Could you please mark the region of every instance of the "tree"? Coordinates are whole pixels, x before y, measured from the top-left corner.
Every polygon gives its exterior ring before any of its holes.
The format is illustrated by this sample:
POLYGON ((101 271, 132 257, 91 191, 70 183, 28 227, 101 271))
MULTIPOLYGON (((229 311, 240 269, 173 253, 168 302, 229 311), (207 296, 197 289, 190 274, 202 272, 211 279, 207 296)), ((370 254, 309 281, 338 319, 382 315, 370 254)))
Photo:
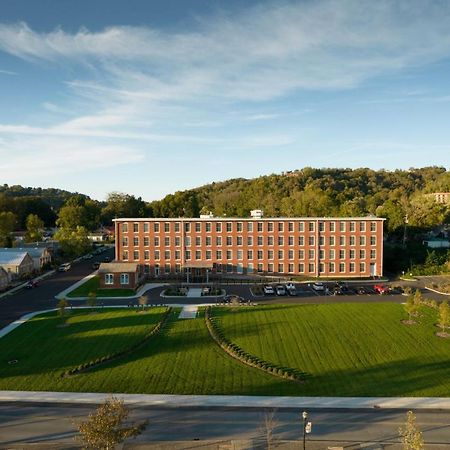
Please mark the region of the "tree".
POLYGON ((11 234, 14 230, 16 225, 17 220, 15 214, 11 212, 0 212, 0 247, 12 247, 12 241, 11 234))
POLYGON ((408 319, 411 324, 413 322, 412 317, 417 313, 418 309, 418 305, 415 301, 415 294, 413 295, 408 296, 406 303, 404 304, 404 308, 406 312, 408 315, 408 319))
POLYGON ((439 306, 439 325, 440 325, 442 329, 442 333, 445 333, 446 328, 450 328, 450 308, 448 304, 447 300, 441 302, 439 306))
POLYGON ((26 221, 26 228, 27 230, 25 238, 27 242, 37 242, 42 240, 43 233, 44 227, 44 223, 42 219, 38 216, 34 214, 28 214, 26 221))
POLYGON ((87 305, 91 307, 91 308, 95 308, 95 307, 97 303, 97 296, 95 292, 91 291, 88 293, 87 304, 87 305))
POLYGON ((403 445, 403 450, 424 450, 424 443, 421 431, 417 427, 416 423, 416 419, 412 411, 407 411, 407 419, 404 428, 400 427, 399 432, 400 438, 403 445))
POLYGON ((138 302, 139 300, 139 305, 142 306, 142 307, 144 310, 148 303, 148 300, 147 296, 143 295, 141 297, 140 295, 138 302))
POLYGON ((263 435, 263 438, 266 444, 266 448, 269 450, 273 449, 276 445, 276 441, 274 435, 274 430, 279 426, 279 422, 275 418, 275 410, 266 413, 263 418, 263 421, 260 428, 263 435))
POLYGON ((122 443, 125 439, 138 436, 146 427, 148 423, 147 421, 125 425, 124 424, 128 417, 130 412, 128 408, 124 405, 124 401, 113 396, 105 400, 105 401, 95 412, 91 413, 86 421, 76 424, 80 433, 77 439, 81 441, 87 448, 108 450, 113 449, 115 445, 122 443))
POLYGON ((89 251, 91 247, 91 244, 87 236, 87 230, 83 227, 79 226, 74 230, 63 228, 60 229, 55 233, 54 238, 59 241, 62 252, 70 256, 78 256, 83 254, 89 251))
POLYGON ((65 323, 66 318, 65 317, 66 309, 69 305, 68 301, 64 298, 60 300, 57 305, 58 310, 58 314, 61 318, 63 323, 65 323))

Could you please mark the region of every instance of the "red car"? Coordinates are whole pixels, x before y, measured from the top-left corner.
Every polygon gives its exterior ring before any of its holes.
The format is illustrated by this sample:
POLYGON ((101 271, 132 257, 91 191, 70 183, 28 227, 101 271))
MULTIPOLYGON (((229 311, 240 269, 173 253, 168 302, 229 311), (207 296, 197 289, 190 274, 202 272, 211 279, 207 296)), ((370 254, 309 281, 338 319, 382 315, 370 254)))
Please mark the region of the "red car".
POLYGON ((389 292, 389 288, 381 284, 376 284, 378 285, 374 285, 373 288, 375 291, 377 293, 381 295, 382 294, 387 294, 389 292))

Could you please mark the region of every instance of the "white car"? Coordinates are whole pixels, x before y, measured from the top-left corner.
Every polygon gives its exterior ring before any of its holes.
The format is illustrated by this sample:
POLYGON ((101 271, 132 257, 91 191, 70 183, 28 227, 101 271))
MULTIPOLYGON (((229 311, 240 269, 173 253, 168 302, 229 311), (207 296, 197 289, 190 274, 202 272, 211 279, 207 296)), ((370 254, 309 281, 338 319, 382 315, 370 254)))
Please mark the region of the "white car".
POLYGON ((69 270, 70 270, 71 266, 71 263, 63 263, 65 264, 61 264, 58 269, 59 272, 65 272, 69 270))
POLYGON ((313 290, 318 291, 325 291, 325 287, 323 283, 321 282, 314 282, 312 285, 313 290))
POLYGON ((289 290, 295 290, 296 288, 294 283, 290 282, 289 282, 285 284, 286 289, 289 290))
POLYGON ((283 285, 280 285, 276 286, 276 294, 279 296, 285 296, 286 294, 286 289, 283 285))
POLYGON ((264 294, 268 295, 272 295, 275 294, 274 288, 270 285, 265 285, 263 289, 264 293, 264 294))

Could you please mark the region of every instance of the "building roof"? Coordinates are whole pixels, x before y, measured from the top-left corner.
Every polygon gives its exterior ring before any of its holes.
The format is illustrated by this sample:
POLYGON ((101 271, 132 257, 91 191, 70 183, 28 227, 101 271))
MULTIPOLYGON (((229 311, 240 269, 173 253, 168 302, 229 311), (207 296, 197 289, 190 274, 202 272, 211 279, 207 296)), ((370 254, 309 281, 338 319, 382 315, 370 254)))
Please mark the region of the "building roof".
POLYGON ((264 217, 260 218, 254 217, 228 217, 216 217, 200 218, 198 217, 190 218, 119 218, 113 219, 114 222, 122 222, 126 221, 141 222, 153 222, 157 221, 176 222, 191 222, 195 221, 199 222, 210 221, 274 221, 280 220, 287 221, 312 221, 319 221, 323 220, 332 221, 355 221, 362 220, 383 221, 387 219, 373 216, 357 217, 264 217))
POLYGON ((0 279, 1 277, 5 278, 9 278, 7 271, 4 269, 2 268, 4 267, 0 267, 0 279))
POLYGON ((109 263, 101 263, 98 271, 99 273, 103 273, 136 272, 137 270, 139 265, 138 263, 116 262, 113 262, 109 263))
POLYGON ((46 247, 42 247, 38 248, 37 247, 31 248, 21 248, 18 247, 14 248, 4 248, 0 249, 0 252, 11 253, 27 253, 33 258, 40 258, 44 255, 43 254, 47 249, 46 247))
POLYGON ((5 249, 0 249, 0 265, 20 265, 27 255, 29 256, 27 252, 8 252, 4 251, 5 249))

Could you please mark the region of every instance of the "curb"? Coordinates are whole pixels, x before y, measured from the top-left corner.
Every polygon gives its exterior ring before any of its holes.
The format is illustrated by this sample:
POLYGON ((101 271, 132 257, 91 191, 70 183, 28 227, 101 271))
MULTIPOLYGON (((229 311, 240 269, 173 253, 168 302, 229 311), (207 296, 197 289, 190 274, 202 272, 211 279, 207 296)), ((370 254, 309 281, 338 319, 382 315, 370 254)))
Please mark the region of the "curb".
POLYGON ((450 293, 444 293, 436 290, 432 288, 430 288, 426 286, 425 285, 425 289, 426 289, 432 292, 442 295, 446 296, 450 296, 450 293))

